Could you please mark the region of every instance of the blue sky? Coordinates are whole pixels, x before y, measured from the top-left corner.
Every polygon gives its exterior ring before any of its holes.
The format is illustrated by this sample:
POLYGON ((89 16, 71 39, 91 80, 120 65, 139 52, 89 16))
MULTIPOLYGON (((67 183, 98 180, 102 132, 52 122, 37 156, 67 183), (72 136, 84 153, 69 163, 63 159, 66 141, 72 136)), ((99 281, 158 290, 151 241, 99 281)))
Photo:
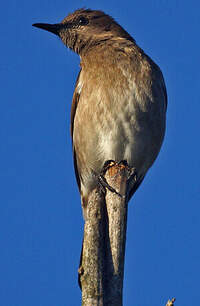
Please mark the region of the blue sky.
POLYGON ((200 232, 199 217, 200 213, 199 176, 200 155, 199 132, 200 92, 199 88, 200 72, 199 65, 200 44, 199 40, 200 18, 200 4, 196 1, 161 0, 131 1, 65 1, 40 0, 30 1, 9 1, 1 4, 1 50, 0 75, 1 93, 0 131, 1 137, 0 156, 1 160, 0 169, 1 202, 0 209, 0 306, 80 306, 81 294, 77 284, 77 273, 83 230, 83 223, 79 195, 74 176, 69 128, 71 101, 75 82, 79 69, 79 57, 65 48, 56 36, 32 27, 31 23, 40 22, 57 23, 70 12, 83 6, 103 10, 114 17, 136 40, 145 51, 161 68, 165 78, 168 94, 167 130, 165 140, 158 159, 147 175, 142 185, 129 204, 129 208, 124 287, 124 306, 164 306, 168 298, 177 297, 176 306, 199 305, 200 251, 199 236, 200 232))

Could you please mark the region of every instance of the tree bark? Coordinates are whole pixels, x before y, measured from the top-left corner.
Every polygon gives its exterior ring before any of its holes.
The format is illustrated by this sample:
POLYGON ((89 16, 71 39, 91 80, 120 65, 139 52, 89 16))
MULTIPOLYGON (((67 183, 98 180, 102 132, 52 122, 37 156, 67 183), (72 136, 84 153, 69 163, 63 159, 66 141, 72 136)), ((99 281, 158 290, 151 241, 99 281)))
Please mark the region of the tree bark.
MULTIPOLYGON (((128 204, 126 199, 128 192, 128 182, 129 178, 133 173, 133 169, 130 169, 127 165, 114 163, 106 170, 105 177, 106 181, 111 188, 106 188, 106 194, 102 193, 101 189, 97 188, 92 191, 89 196, 87 206, 87 220, 85 220, 83 245, 81 259, 81 265, 79 269, 79 275, 82 292, 82 306, 123 306, 122 298, 123 288, 124 266, 126 236, 128 204)), ((175 301, 175 297, 167 302, 166 306, 173 306, 175 301)))
POLYGON ((84 232, 84 237, 83 244, 81 265, 79 269, 81 288, 82 286, 82 306, 104 306, 104 292, 103 288, 104 282, 104 237, 105 217, 104 219, 105 211, 104 198, 100 192, 96 189, 91 192, 89 196, 87 205, 87 220, 85 221, 84 232))
POLYGON ((122 164, 114 164, 106 171, 105 178, 108 184, 120 194, 118 194, 107 189, 105 197, 98 189, 93 190, 89 196, 87 210, 88 214, 84 229, 84 240, 82 254, 82 261, 79 273, 82 290, 82 306, 122 306, 123 277, 124 273, 124 263, 127 221, 127 204, 126 197, 127 181, 130 175, 130 169, 122 164))
POLYGON ((174 306, 174 303, 176 299, 174 298, 171 299, 173 300, 168 300, 167 304, 165 305, 168 306, 174 306))
POLYGON ((106 179, 109 185, 115 189, 121 196, 107 189, 106 198, 106 204, 108 223, 106 245, 106 265, 105 270, 107 282, 106 291, 105 305, 116 306, 122 306, 122 300, 123 286, 124 268, 125 248, 126 240, 127 218, 128 205, 126 199, 127 180, 128 180, 130 173, 129 168, 123 165, 116 165, 110 168, 109 168, 105 176, 106 179))

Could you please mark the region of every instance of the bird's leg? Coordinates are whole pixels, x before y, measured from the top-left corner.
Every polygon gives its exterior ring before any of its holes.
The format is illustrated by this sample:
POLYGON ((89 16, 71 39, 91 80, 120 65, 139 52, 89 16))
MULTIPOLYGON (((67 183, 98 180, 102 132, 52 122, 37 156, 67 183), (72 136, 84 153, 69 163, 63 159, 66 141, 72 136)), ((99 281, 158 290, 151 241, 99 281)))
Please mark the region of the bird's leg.
POLYGON ((107 160, 109 161, 106 161, 100 174, 99 175, 95 174, 95 176, 97 176, 99 184, 101 190, 105 195, 106 189, 106 188, 112 192, 123 198, 126 196, 124 195, 122 195, 118 192, 111 186, 108 184, 104 176, 107 170, 115 165, 120 166, 122 165, 123 166, 129 169, 129 175, 128 180, 133 179, 136 183, 137 179, 137 175, 136 170, 135 168, 130 168, 126 160, 123 160, 119 162, 116 162, 112 160, 107 160))
POLYGON ((106 191, 105 187, 106 188, 112 192, 123 198, 125 196, 123 196, 119 193, 111 186, 108 184, 104 176, 107 170, 115 165, 119 164, 113 160, 107 160, 104 164, 103 168, 98 178, 100 185, 104 188, 104 192, 106 191))
POLYGON ((100 186, 100 188, 103 192, 105 195, 106 191, 106 188, 112 192, 123 198, 124 196, 117 192, 113 187, 108 184, 105 178, 101 173, 98 177, 98 181, 100 186))
POLYGON ((103 166, 102 173, 100 174, 104 175, 108 169, 115 165, 116 164, 118 164, 113 160, 107 160, 104 164, 103 166))
POLYGON ((136 168, 132 167, 129 167, 127 161, 125 160, 123 160, 118 163, 116 164, 121 165, 122 165, 128 168, 129 172, 129 177, 128 179, 129 181, 133 179, 135 183, 137 181, 138 177, 137 178, 137 173, 136 168))
POLYGON ((108 184, 104 176, 107 170, 113 166, 117 164, 116 162, 112 160, 107 160, 104 165, 100 174, 97 174, 93 169, 91 170, 93 174, 96 178, 98 182, 99 187, 101 191, 105 196, 106 192, 106 188, 112 192, 117 194, 118 196, 123 197, 121 194, 116 191, 113 187, 108 184))
POLYGON ((136 168, 132 167, 129 167, 129 166, 126 160, 121 160, 120 162, 116 162, 112 160, 107 160, 109 161, 106 161, 103 167, 103 169, 101 174, 103 174, 104 175, 108 169, 115 165, 121 166, 121 165, 125 167, 129 170, 129 175, 128 180, 132 180, 133 179, 135 183, 137 180, 137 173, 136 168))

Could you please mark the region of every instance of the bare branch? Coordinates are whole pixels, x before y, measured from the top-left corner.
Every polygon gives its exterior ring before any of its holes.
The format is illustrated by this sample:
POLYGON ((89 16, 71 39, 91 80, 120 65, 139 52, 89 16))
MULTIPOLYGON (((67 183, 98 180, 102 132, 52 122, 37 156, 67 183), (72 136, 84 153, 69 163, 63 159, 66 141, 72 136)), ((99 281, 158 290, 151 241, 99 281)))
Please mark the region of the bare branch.
POLYGON ((168 306, 174 306, 174 303, 176 299, 174 298, 171 299, 173 300, 168 300, 167 304, 165 305, 168 306))
POLYGON ((115 165, 109 169, 105 176, 106 179, 109 185, 122 195, 121 197, 115 193, 107 190, 106 199, 106 203, 108 219, 108 237, 107 241, 106 276, 107 280, 106 297, 106 305, 116 305, 121 306, 122 304, 123 279, 124 273, 124 265, 125 247, 126 239, 127 217, 127 210, 128 208, 126 200, 126 190, 127 180, 129 176, 129 169, 123 165, 115 165))
POLYGON ((104 229, 105 225, 104 210, 104 197, 95 188, 89 196, 87 206, 87 219, 85 223, 84 232, 84 240, 82 254, 82 261, 81 266, 79 269, 81 286, 82 288, 82 306, 104 306, 103 300, 104 290, 103 291, 104 255, 104 229))
POLYGON ((128 179, 130 174, 130 170, 127 166, 115 164, 108 169, 105 175, 108 184, 120 194, 117 194, 107 189, 107 191, 105 199, 98 190, 94 190, 89 196, 87 209, 88 215, 85 225, 84 232, 84 239, 82 255, 82 264, 79 270, 82 275, 80 276, 80 280, 82 288, 82 305, 85 306, 115 306, 122 306, 123 277, 124 273, 124 262, 126 235, 127 217, 126 188, 128 179))

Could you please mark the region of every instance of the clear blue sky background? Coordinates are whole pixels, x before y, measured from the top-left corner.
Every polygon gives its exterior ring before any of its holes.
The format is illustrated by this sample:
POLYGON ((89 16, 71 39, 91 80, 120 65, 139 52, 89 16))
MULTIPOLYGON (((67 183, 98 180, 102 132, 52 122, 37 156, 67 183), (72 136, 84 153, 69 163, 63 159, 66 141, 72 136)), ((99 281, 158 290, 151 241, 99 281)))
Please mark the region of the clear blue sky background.
POLYGON ((66 49, 59 39, 54 35, 32 27, 31 23, 40 22, 56 23, 69 13, 83 6, 95 9, 101 9, 113 16, 136 40, 139 45, 158 63, 163 72, 167 86, 169 102, 167 117, 167 130, 165 140, 159 157, 130 203, 129 209, 124 288, 124 306, 163 306, 169 298, 177 297, 176 306, 200 305, 200 246, 199 242, 200 230, 199 220, 200 210, 199 178, 200 150, 199 139, 200 85, 200 44, 199 40, 200 22, 200 5, 198 1, 159 0, 133 1, 99 0, 79 1, 58 1, 46 0, 24 1, 2 1, 0 14, 1 22, 0 33, 1 41, 0 82, 1 86, 0 95, 1 99, 0 126, 1 141, 0 148, 0 200, 0 306, 79 306, 81 299, 81 294, 77 284, 77 274, 83 229, 83 223, 79 195, 74 176, 69 128, 70 108, 75 81, 79 70, 79 59, 77 55, 66 49))

